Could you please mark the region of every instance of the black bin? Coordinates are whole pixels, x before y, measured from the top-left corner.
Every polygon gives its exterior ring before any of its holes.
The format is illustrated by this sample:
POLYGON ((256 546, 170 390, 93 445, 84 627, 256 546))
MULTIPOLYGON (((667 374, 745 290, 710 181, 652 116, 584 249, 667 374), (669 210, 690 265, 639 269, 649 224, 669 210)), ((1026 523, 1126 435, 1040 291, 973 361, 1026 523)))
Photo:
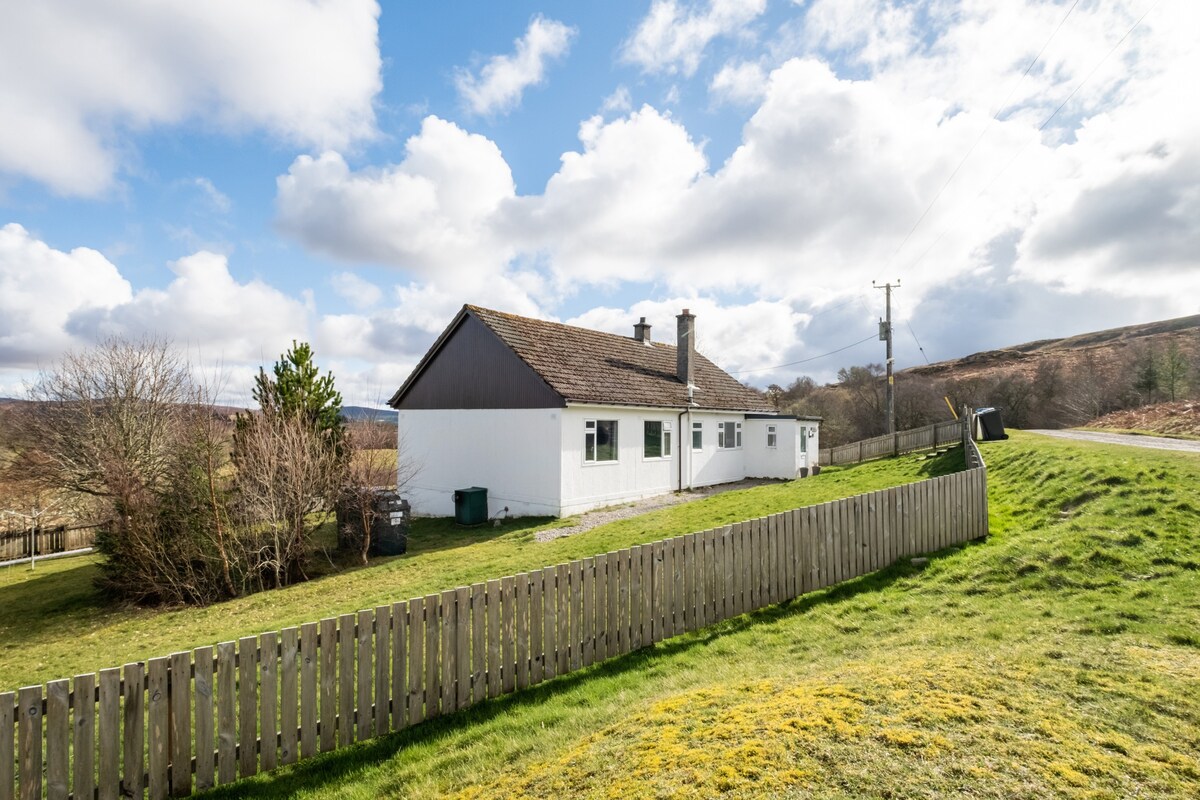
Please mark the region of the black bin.
POLYGON ((1004 440, 1009 438, 1004 429, 1000 410, 996 408, 985 408, 976 410, 977 423, 983 441, 991 441, 1004 440))

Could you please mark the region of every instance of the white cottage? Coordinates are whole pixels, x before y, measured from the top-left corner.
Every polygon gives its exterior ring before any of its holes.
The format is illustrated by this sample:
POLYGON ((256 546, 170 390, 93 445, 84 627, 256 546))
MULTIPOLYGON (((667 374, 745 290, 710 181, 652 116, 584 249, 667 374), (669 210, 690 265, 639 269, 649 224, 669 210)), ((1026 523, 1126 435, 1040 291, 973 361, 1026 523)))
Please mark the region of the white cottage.
POLYGON ((680 490, 756 477, 790 479, 816 472, 820 418, 777 415, 763 398, 695 351, 695 317, 686 308, 677 318, 678 346, 653 342, 644 317, 627 337, 465 305, 388 403, 399 411, 399 435, 404 456, 415 461, 420 472, 407 488, 414 513, 431 516, 454 515, 453 491, 474 486, 487 488, 489 514, 566 516, 599 507, 680 490))

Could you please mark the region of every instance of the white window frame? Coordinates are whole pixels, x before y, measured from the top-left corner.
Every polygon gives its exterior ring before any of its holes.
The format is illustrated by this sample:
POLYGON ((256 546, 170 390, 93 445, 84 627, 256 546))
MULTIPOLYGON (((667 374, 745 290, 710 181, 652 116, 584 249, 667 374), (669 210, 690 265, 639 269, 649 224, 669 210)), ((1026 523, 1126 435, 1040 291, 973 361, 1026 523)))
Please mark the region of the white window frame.
POLYGON ((718 422, 718 437, 717 446, 719 450, 740 449, 742 446, 742 422, 730 421, 718 422), (733 434, 732 443, 730 441, 730 434, 733 434))
POLYGON ((778 437, 777 426, 773 424, 768 424, 766 427, 766 445, 768 449, 776 449, 777 447, 778 437))
POLYGON ((694 421, 692 424, 692 435, 691 448, 693 452, 699 452, 703 450, 703 421, 694 421), (697 439, 696 438, 699 434, 699 447, 696 443, 697 439))
POLYGON ((671 421, 655 420, 643 420, 643 460, 654 461, 670 460, 673 455, 673 426, 671 421), (649 424, 657 424, 661 425, 659 443, 659 449, 660 455, 656 456, 647 455, 645 449, 645 426, 649 424))
POLYGON ((583 461, 585 465, 601 465, 619 463, 619 420, 613 419, 587 419, 584 425, 584 436, 583 461), (613 459, 597 459, 599 423, 611 423, 613 434, 613 459), (589 449, 588 442, 591 438, 591 456, 589 459, 589 449))

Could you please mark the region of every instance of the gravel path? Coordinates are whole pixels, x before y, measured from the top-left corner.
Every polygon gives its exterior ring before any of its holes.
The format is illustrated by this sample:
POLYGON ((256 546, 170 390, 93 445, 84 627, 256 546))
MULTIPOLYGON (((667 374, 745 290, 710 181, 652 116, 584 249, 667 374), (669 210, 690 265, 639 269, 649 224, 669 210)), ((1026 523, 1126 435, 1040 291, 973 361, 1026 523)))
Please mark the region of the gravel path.
POLYGON ((697 488, 689 492, 673 492, 668 494, 647 498, 624 505, 604 508, 586 512, 580 516, 577 523, 570 526, 544 530, 536 533, 534 538, 539 542, 551 540, 583 532, 610 522, 635 516, 659 509, 677 505, 734 490, 744 489, 766 484, 779 483, 784 481, 764 479, 751 479, 736 482, 697 488))
POLYGON ((1088 441, 1110 444, 1116 444, 1163 450, 1173 450, 1200 454, 1200 441, 1182 440, 1162 437, 1073 430, 1034 430, 1030 432, 1059 438, 1088 441))

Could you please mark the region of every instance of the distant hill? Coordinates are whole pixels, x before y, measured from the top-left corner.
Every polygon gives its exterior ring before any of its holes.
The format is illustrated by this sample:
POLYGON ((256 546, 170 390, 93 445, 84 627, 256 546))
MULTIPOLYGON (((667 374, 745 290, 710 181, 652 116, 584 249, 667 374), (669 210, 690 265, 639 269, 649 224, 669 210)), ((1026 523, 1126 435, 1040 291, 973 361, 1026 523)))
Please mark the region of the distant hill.
POLYGON ((357 406, 343 406, 342 411, 342 417, 349 421, 356 421, 360 420, 373 421, 383 424, 398 425, 398 412, 392 409, 385 409, 357 406))
POLYGON ((917 375, 942 379, 960 379, 988 377, 1001 373, 1020 373, 1029 378, 1041 362, 1047 359, 1058 359, 1071 366, 1083 353, 1090 351, 1105 358, 1127 354, 1131 347, 1146 346, 1163 349, 1173 340, 1178 342, 1182 350, 1194 357, 1200 353, 1200 314, 1179 318, 1103 330, 1057 339, 1038 340, 995 350, 978 352, 963 357, 905 369, 898 374, 917 375))

